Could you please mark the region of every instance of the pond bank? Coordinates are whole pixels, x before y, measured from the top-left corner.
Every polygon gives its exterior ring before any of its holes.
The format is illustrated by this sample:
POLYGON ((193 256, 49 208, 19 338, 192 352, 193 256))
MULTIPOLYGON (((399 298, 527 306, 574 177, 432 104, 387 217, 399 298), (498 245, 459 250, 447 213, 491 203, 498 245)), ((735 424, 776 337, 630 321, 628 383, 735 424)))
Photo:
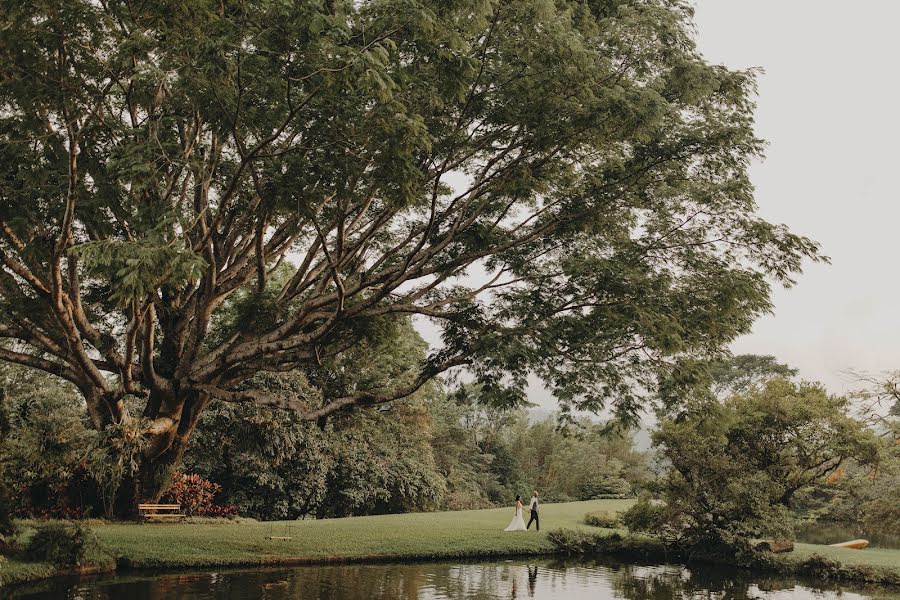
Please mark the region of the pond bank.
MULTIPOLYGON (((179 524, 90 523, 91 528, 98 537, 107 556, 94 559, 91 566, 99 570, 160 569, 200 569, 222 567, 401 561, 553 555, 561 551, 545 532, 563 528, 609 536, 616 532, 585 526, 582 521, 586 512, 604 510, 613 513, 628 507, 630 500, 598 500, 592 501, 541 505, 541 532, 502 532, 512 516, 509 508, 472 511, 428 513, 269 523, 247 520, 230 521, 226 520, 179 524), (290 536, 291 540, 266 540, 267 536, 290 536)), ((815 555, 840 563, 841 570, 828 576, 834 578, 862 577, 867 573, 892 573, 900 585, 900 550, 879 549, 859 551, 798 543, 794 556, 784 560, 787 568, 797 568, 815 555)), ((4 585, 34 581, 60 574, 49 564, 8 561, 0 565, 0 579, 4 585)), ((830 562, 823 570, 834 569, 830 562)))
POLYGON ((781 554, 760 554, 756 560, 741 563, 731 558, 713 555, 705 555, 701 552, 684 553, 666 546, 657 539, 646 536, 630 536, 621 531, 600 528, 593 531, 560 529, 550 533, 551 540, 563 555, 588 556, 597 555, 644 561, 677 562, 689 565, 698 564, 724 565, 761 572, 807 577, 824 582, 852 582, 890 586, 900 588, 900 550, 882 548, 859 550, 811 544, 796 543, 793 552, 781 554))

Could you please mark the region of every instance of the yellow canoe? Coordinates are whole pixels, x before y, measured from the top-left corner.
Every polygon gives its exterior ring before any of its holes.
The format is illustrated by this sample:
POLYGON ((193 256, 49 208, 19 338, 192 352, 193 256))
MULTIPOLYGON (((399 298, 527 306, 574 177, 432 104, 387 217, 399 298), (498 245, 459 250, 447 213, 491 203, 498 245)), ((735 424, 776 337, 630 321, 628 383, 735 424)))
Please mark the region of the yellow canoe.
POLYGON ((858 539, 840 543, 830 544, 830 546, 834 547, 838 547, 856 549, 864 549, 869 545, 869 541, 864 539, 858 539))

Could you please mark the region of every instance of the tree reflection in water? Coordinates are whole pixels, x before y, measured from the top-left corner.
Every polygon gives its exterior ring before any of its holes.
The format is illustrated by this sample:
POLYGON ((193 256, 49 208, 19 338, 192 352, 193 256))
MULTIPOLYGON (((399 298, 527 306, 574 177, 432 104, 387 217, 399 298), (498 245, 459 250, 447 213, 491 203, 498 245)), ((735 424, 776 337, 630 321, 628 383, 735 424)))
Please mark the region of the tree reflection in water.
POLYGON ((180 574, 130 575, 94 580, 45 582, 36 587, 12 590, 12 598, 108 600, 123 598, 134 600, 292 599, 299 600, 492 600, 504 599, 572 600, 589 599, 663 600, 686 599, 747 600, 753 598, 815 600, 877 598, 881 600, 900 600, 900 593, 849 587, 820 588, 807 581, 766 576, 722 567, 684 568, 677 565, 633 565, 609 560, 585 561, 512 560, 495 562, 315 566, 180 574))

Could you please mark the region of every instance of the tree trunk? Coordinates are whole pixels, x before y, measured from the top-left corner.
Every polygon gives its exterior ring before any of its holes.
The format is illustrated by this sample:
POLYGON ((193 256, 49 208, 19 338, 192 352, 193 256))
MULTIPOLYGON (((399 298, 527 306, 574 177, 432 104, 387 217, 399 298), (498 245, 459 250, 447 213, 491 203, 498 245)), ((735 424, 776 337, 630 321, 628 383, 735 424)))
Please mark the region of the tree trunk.
POLYGON ((161 456, 154 458, 142 457, 136 472, 124 478, 117 492, 113 509, 115 518, 126 519, 138 519, 138 505, 142 503, 158 503, 169 487, 172 480, 172 475, 180 462, 180 456, 175 452, 167 452, 161 456))
POLYGON ((208 399, 193 395, 179 405, 178 419, 166 416, 155 419, 147 430, 141 433, 149 443, 146 451, 140 456, 137 470, 124 478, 116 494, 113 510, 115 518, 128 519, 135 519, 139 518, 138 505, 142 503, 158 503, 171 484, 173 475, 180 465, 192 434, 198 423, 203 409, 208 403, 208 399))

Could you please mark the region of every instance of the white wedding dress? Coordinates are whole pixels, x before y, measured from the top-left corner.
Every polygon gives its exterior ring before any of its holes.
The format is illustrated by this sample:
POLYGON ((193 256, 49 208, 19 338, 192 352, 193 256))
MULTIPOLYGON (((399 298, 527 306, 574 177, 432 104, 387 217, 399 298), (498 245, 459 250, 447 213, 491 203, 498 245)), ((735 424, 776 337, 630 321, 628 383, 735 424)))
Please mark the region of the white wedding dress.
POLYGON ((522 508, 520 504, 515 510, 515 514, 512 520, 508 526, 503 531, 526 531, 526 526, 522 514, 522 508))

